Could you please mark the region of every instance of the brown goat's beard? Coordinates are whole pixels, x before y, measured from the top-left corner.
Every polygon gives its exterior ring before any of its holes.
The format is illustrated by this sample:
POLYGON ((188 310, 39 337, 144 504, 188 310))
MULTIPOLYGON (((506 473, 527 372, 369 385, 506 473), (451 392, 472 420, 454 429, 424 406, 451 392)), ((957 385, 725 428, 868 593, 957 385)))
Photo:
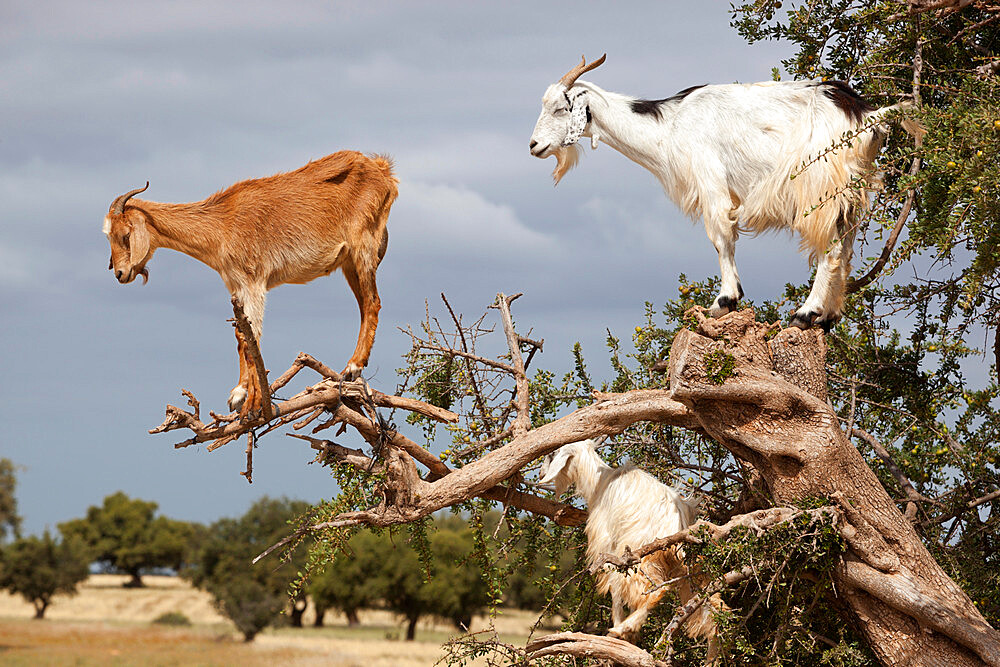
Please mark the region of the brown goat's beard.
POLYGON ((142 269, 138 271, 138 275, 142 276, 144 286, 148 281, 148 270, 145 266, 142 269))
POLYGON ((569 146, 562 146, 554 150, 552 154, 557 157, 557 164, 552 174, 554 180, 554 184, 558 184, 564 175, 578 163, 582 151, 578 144, 573 144, 569 146))

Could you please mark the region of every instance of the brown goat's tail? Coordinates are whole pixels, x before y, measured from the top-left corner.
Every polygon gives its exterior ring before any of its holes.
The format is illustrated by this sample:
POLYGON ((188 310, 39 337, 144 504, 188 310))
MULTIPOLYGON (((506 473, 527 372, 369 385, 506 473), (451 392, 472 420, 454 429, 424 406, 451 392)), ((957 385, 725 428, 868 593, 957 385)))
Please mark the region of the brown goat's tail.
POLYGON ((398 179, 393 171, 394 165, 392 158, 388 155, 384 154, 371 154, 370 157, 378 168, 382 171, 385 176, 393 180, 394 184, 398 184, 398 179))

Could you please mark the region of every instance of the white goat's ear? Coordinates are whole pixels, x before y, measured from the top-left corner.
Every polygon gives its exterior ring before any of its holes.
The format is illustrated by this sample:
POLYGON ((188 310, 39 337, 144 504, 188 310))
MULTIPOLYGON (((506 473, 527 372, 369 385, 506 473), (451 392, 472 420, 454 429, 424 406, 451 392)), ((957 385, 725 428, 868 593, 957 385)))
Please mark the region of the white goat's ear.
POLYGON ((568 131, 566 136, 562 143, 563 146, 569 146, 575 144, 580 138, 585 130, 588 123, 588 96, 586 91, 582 91, 571 99, 570 118, 568 131))
POLYGON ((546 456, 543 461, 539 475, 539 484, 553 484, 557 495, 561 495, 567 490, 570 485, 567 470, 573 458, 573 453, 562 448, 555 452, 546 456))

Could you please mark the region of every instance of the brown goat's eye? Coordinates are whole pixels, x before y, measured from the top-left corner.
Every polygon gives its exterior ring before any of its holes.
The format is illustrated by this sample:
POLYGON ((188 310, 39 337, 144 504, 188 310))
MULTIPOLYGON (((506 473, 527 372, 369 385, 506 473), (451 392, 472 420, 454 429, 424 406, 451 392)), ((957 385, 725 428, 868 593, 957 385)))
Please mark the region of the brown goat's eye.
POLYGON ((129 237, 130 236, 126 235, 122 237, 122 241, 123 245, 127 248, 129 248, 129 237))
POLYGON ((109 257, 109 270, 113 269, 113 255, 110 259, 109 257))

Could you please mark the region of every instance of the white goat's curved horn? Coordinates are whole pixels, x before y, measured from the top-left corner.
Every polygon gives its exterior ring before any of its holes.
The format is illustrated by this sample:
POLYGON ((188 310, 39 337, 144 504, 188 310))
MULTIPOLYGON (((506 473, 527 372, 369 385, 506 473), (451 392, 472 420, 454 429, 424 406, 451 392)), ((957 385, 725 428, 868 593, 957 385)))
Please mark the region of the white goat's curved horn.
POLYGON ((559 80, 567 88, 571 87, 579 76, 594 69, 604 63, 606 58, 606 53, 588 65, 583 55, 582 57, 581 64, 572 69, 559 80))
POLYGON ((133 196, 145 191, 149 186, 148 180, 143 188, 136 189, 118 197, 111 206, 109 212, 113 214, 120 215, 124 212, 125 203, 133 196))

